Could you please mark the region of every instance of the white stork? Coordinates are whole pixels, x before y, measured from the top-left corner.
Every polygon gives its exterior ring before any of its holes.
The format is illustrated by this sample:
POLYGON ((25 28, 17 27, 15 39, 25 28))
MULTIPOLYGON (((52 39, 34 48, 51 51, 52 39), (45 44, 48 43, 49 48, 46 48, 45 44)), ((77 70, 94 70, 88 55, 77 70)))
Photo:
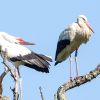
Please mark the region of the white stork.
POLYGON ((78 76, 78 72, 77 57, 77 53, 79 46, 83 43, 87 43, 87 42, 89 39, 93 31, 94 34, 94 32, 92 28, 91 28, 86 17, 84 15, 80 15, 77 19, 77 22, 73 23, 70 25, 60 34, 58 42, 56 51, 55 60, 56 61, 55 64, 56 66, 59 62, 60 63, 65 60, 69 57, 70 57, 70 80, 72 80, 71 71, 71 54, 75 51, 76 51, 75 54, 76 71, 76 79, 78 76))
POLYGON ((21 38, 13 36, 5 32, 0 32, 0 38, 2 38, 11 43, 19 44, 26 45, 33 45, 35 43, 28 42, 24 40, 21 38))
POLYGON ((19 66, 22 65, 35 69, 35 70, 48 73, 49 71, 49 60, 51 63, 52 59, 51 58, 42 54, 38 54, 21 45, 17 44, 11 43, 1 38, 0 39, 0 45, 1 57, 5 58, 3 57, 5 56, 6 57, 5 59, 9 62, 10 61, 18 70, 19 73, 19 66))

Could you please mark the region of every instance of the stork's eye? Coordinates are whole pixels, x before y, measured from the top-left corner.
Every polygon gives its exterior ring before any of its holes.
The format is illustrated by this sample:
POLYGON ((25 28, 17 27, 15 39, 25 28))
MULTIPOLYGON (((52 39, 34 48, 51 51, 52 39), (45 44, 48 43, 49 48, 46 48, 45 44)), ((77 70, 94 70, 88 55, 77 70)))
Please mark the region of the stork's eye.
POLYGON ((15 42, 13 43, 17 44, 19 43, 15 42))
POLYGON ((81 18, 85 21, 86 21, 85 18, 81 18))

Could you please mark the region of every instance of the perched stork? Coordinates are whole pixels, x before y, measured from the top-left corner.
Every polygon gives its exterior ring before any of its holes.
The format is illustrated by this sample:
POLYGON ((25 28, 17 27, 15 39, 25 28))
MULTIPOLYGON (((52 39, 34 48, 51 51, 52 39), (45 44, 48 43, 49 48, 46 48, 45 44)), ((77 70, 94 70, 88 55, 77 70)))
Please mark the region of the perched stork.
POLYGON ((7 34, 9 33, 4 32, 0 32, 0 38, 2 38, 11 43, 19 44, 26 45, 34 45, 34 43, 28 42, 22 39, 23 38, 15 37, 14 36, 7 34))
POLYGON ((94 33, 93 29, 91 28, 86 17, 84 15, 80 15, 77 19, 77 22, 73 23, 70 25, 60 34, 58 42, 56 51, 55 60, 56 61, 55 64, 56 66, 59 62, 60 63, 65 60, 69 57, 70 59, 70 80, 72 80, 71 71, 72 67, 71 69, 71 55, 75 50, 75 55, 76 71, 76 79, 78 76, 78 71, 77 58, 77 54, 79 46, 83 43, 87 43, 87 42, 89 39, 92 33, 94 33))
POLYGON ((4 59, 9 62, 10 61, 18 70, 19 73, 19 66, 22 65, 35 69, 35 70, 48 73, 49 71, 49 60, 51 63, 52 59, 51 58, 42 54, 38 54, 21 45, 17 44, 11 43, 1 38, 0 39, 0 45, 1 57, 5 58, 3 57, 5 56, 6 58, 4 59))

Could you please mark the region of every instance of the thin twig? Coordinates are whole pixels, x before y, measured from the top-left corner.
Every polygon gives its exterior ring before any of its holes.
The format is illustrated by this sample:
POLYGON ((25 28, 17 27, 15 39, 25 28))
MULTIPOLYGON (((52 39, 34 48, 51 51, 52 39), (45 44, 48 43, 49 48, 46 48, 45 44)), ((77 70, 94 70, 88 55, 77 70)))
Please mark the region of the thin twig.
POLYGON ((44 100, 44 99, 41 86, 39 88, 41 96, 41 99, 44 100))
POLYGON ((54 94, 54 100, 57 100, 57 94, 54 94))
POLYGON ((68 82, 62 85, 58 88, 57 95, 57 100, 66 100, 65 92, 71 89, 86 83, 91 81, 93 79, 97 77, 100 73, 100 65, 98 65, 95 69, 91 71, 87 74, 83 76, 79 76, 78 79, 76 78, 71 81, 68 82))

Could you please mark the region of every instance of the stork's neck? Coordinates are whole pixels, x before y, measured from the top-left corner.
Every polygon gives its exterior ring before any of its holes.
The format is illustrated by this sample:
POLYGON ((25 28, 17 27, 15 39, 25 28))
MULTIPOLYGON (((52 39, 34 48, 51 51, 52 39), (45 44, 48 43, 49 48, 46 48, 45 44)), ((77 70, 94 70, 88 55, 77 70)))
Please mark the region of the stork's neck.
POLYGON ((89 35, 91 34, 91 30, 87 27, 86 23, 84 23, 84 21, 80 19, 81 20, 77 20, 77 22, 76 22, 80 28, 81 33, 89 35))
POLYGON ((89 39, 92 33, 91 32, 87 26, 86 26, 84 22, 83 24, 81 23, 75 22, 77 23, 76 26, 76 30, 78 34, 78 35, 83 42, 86 43, 89 39))

